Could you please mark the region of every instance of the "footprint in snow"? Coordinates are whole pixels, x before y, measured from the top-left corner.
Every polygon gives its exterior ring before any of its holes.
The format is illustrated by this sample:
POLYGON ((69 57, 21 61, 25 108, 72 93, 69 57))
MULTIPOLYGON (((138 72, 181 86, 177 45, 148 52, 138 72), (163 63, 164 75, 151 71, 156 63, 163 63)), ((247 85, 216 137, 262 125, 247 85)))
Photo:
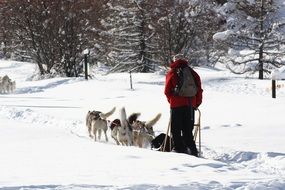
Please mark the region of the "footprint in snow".
POLYGON ((210 128, 210 126, 206 126, 201 128, 203 129, 201 130, 209 130, 210 128))
POLYGON ((243 125, 239 124, 228 124, 230 125, 224 124, 226 125, 221 125, 221 127, 241 127, 243 125))

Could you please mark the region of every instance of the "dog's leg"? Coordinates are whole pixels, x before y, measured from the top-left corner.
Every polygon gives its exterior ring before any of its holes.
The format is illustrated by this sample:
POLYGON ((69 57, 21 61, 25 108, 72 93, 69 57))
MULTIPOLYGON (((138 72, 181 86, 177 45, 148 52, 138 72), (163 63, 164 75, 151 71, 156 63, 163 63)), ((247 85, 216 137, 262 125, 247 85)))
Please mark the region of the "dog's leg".
POLYGON ((100 142, 101 140, 101 135, 102 129, 98 129, 97 132, 98 130, 98 138, 100 142))
POLYGON ((126 141, 127 145, 128 146, 133 146, 134 142, 130 135, 130 133, 127 137, 127 143, 126 141))
POLYGON ((90 139, 91 138, 93 138, 92 133, 92 128, 89 124, 88 126, 88 131, 90 139))
POLYGON ((120 140, 122 146, 128 146, 128 139, 124 138, 122 140, 121 138, 121 142, 120 140))
POLYGON ((108 130, 104 130, 105 138, 106 142, 108 142, 107 131, 108 130))
POLYGON ((88 131, 89 137, 92 138, 93 138, 92 135, 92 123, 90 117, 92 116, 90 115, 91 111, 88 111, 87 115, 86 116, 86 124, 88 131))
POLYGON ((93 128, 94 138, 95 141, 97 141, 97 130, 94 126, 93 128))
POLYGON ((117 145, 120 145, 119 141, 115 138, 112 136, 112 137, 115 141, 117 145))
POLYGON ((128 135, 129 145, 132 146, 134 145, 134 140, 133 135, 131 131, 129 131, 129 137, 128 135))
POLYGON ((132 143, 134 146, 138 146, 139 148, 139 144, 140 132, 138 131, 133 131, 131 138, 132 143))
POLYGON ((117 145, 120 145, 119 141, 117 139, 118 130, 116 126, 115 129, 114 127, 112 131, 111 129, 111 136, 115 141, 117 145))
POLYGON ((108 141, 107 131, 108 129, 108 124, 106 120, 105 119, 104 126, 105 124, 105 128, 103 128, 103 131, 105 135, 105 139, 107 143, 108 141))
POLYGON ((124 141, 125 146, 130 146, 130 144, 129 139, 128 139, 124 141))
POLYGON ((142 135, 139 135, 138 144, 138 145, 141 149, 143 146, 143 139, 142 135))

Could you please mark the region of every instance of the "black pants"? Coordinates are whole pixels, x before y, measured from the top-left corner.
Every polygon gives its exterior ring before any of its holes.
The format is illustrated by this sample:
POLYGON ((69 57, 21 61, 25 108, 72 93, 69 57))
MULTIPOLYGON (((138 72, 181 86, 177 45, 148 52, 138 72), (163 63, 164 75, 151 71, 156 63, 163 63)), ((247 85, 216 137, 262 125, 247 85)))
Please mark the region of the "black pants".
POLYGON ((176 152, 182 153, 186 153, 188 147, 190 150, 192 155, 196 156, 199 154, 198 153, 192 132, 194 128, 194 111, 192 107, 190 106, 186 106, 184 107, 172 108, 171 111, 171 131, 174 143, 174 148, 176 152))

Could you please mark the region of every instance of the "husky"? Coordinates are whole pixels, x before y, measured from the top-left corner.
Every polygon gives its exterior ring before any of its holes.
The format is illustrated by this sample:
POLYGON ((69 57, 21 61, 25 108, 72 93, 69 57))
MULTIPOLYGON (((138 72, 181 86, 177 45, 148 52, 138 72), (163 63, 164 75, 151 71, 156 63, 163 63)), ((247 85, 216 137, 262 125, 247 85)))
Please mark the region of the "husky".
POLYGON ((133 145, 133 142, 132 129, 127 119, 126 114, 125 108, 123 106, 120 111, 120 119, 116 119, 111 122, 110 126, 111 132, 111 136, 115 141, 117 145, 124 145, 129 146, 133 145))
POLYGON ((140 115, 140 113, 133 113, 129 118, 129 123, 131 124, 133 131, 134 145, 135 145, 141 148, 150 146, 151 144, 151 142, 154 138, 155 134, 153 128, 153 126, 157 123, 161 116, 161 113, 159 113, 152 119, 148 121, 142 121, 138 120, 138 118, 140 115))
POLYGON ((88 133, 90 138, 94 138, 95 141, 97 141, 97 131, 98 133, 98 137, 100 141, 101 137, 102 130, 104 133, 106 142, 108 142, 107 131, 108 127, 107 122, 107 117, 111 116, 115 111, 115 106, 112 110, 106 113, 102 113, 101 111, 88 111, 86 118, 86 125, 88 129, 88 133))
POLYGON ((120 127, 118 127, 116 133, 117 133, 117 137, 116 135, 117 140, 121 145, 132 146, 133 144, 133 133, 132 128, 127 119, 125 108, 123 106, 120 111, 120 127))
POLYGON ((111 135, 112 137, 115 141, 117 145, 125 145, 129 146, 133 145, 141 147, 141 148, 150 145, 150 144, 154 137, 154 132, 153 127, 157 122, 160 119, 161 115, 160 113, 155 116, 154 118, 147 122, 139 121, 138 118, 141 114, 139 113, 133 113, 127 118, 126 112, 124 106, 120 111, 120 119, 116 119, 112 121, 110 126, 111 130, 111 135))
POLYGON ((133 145, 133 131, 129 121, 130 120, 129 118, 127 119, 125 108, 122 108, 120 111, 120 119, 116 119, 111 122, 110 126, 111 132, 111 136, 115 141, 117 145, 124 145, 129 146, 133 145), (121 121, 125 122, 124 123, 123 126, 121 121))
POLYGON ((11 81, 9 84, 8 89, 9 92, 11 93, 15 91, 16 87, 16 82, 15 81, 11 81))
POLYGON ((120 145, 120 142, 119 142, 117 137, 119 129, 120 126, 121 128, 121 124, 120 119, 116 119, 112 121, 110 125, 111 132, 111 136, 115 141, 117 145, 120 145))
POLYGON ((11 80, 8 76, 9 75, 5 75, 2 79, 2 77, 0 77, 0 93, 11 93, 15 90, 16 86, 16 82, 11 80))

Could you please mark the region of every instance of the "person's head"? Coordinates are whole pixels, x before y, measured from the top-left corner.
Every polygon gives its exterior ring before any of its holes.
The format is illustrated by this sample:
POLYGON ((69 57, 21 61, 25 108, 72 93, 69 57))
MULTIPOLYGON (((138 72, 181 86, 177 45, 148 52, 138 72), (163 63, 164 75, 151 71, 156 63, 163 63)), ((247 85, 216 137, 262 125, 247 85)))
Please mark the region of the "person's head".
POLYGON ((172 61, 174 62, 178 60, 178 59, 182 59, 185 60, 185 56, 182 54, 177 54, 173 56, 172 61))

